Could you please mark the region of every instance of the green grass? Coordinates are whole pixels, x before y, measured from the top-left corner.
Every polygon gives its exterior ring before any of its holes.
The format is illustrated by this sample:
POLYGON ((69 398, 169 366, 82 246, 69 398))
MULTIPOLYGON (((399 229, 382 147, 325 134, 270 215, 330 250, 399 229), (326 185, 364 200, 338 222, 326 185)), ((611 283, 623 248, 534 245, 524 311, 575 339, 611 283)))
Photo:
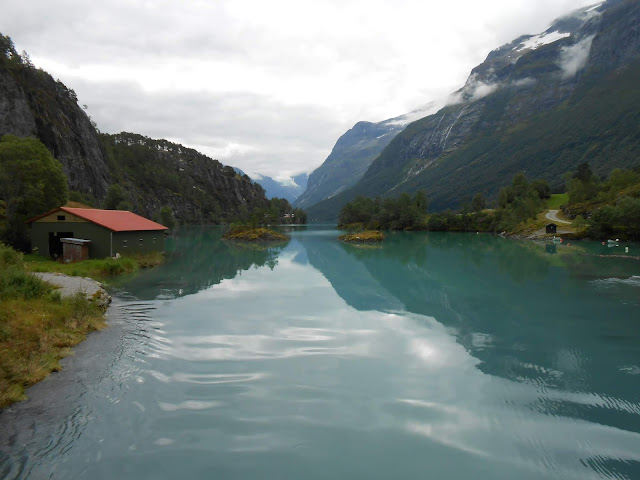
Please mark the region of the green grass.
POLYGON ((67 264, 59 262, 34 254, 25 255, 25 265, 28 271, 35 272, 55 272, 75 276, 98 278, 102 280, 108 279, 108 277, 125 273, 132 273, 141 268, 146 268, 161 264, 164 260, 164 252, 155 252, 150 254, 138 255, 116 259, 109 258, 103 259, 93 259, 67 264))
POLYGON ((22 254, 0 243, 0 408, 25 398, 24 389, 45 378, 49 373, 60 369, 59 360, 70 354, 70 347, 82 341, 90 331, 104 327, 104 317, 100 308, 81 294, 63 299, 52 287, 27 272, 22 254))
POLYGON ((569 199, 569 195, 565 193, 563 194, 554 194, 548 199, 547 204, 547 209, 559 209, 563 205, 568 203, 569 199))

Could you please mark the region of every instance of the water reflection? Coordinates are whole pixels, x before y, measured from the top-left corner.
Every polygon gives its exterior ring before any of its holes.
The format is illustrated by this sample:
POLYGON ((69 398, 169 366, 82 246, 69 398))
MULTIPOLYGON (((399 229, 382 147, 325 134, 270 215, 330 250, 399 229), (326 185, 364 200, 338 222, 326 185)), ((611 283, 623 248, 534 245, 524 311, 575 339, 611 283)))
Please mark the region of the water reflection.
POLYGON ((277 257, 285 246, 241 245, 220 241, 224 227, 182 227, 169 241, 167 247, 167 260, 165 264, 136 274, 132 279, 127 279, 119 285, 140 299, 173 298, 194 294, 226 279, 231 279, 242 272, 254 267, 266 266, 272 270, 277 264, 277 257))
MULTIPOLYGON (((617 265, 601 269, 600 259, 573 259, 580 251, 559 247, 556 255, 546 254, 545 246, 479 235, 393 234, 380 250, 359 249, 337 242, 335 230, 293 229, 289 244, 265 257, 217 244, 216 233, 198 232, 164 267, 163 276, 150 271, 124 288, 154 300, 126 302, 121 330, 109 329, 90 345, 98 378, 64 369, 73 386, 39 415, 30 408, 16 407, 13 414, 0 417, 12 434, 0 434, 0 446, 7 456, 0 458, 0 475, 9 478, 166 478, 181 477, 349 479, 434 478, 538 479, 543 478, 638 478, 640 471, 640 399, 637 394, 640 369, 635 296, 638 291, 632 268, 617 265), (116 355, 102 345, 115 332, 116 355)), ((50 394, 39 405, 50 405, 50 394)))
MULTIPOLYGON (((617 441, 620 452, 597 463, 601 469, 614 458, 638 461, 638 455, 627 453, 626 440, 637 446, 640 421, 636 383, 630 382, 628 364, 635 364, 639 334, 636 325, 638 289, 625 293, 618 289, 611 295, 626 300, 613 302, 603 301, 600 290, 584 296, 595 285, 585 281, 613 274, 624 278, 595 280, 596 286, 635 285, 635 277, 630 275, 634 266, 627 261, 593 256, 580 248, 560 250, 556 256, 547 256, 545 245, 486 236, 433 234, 398 234, 390 236, 380 252, 302 239, 312 265, 320 270, 349 305, 357 309, 366 309, 375 304, 377 309, 391 311, 401 308, 417 314, 433 316, 479 361, 477 367, 482 372, 531 387, 523 407, 545 414, 594 422, 634 433, 621 434, 617 441)), ((437 365, 441 354, 430 345, 415 339, 409 348, 428 363, 437 365)), ((456 435, 446 429, 436 430, 433 425, 411 425, 410 430, 423 435, 434 435, 450 439, 456 435)), ((605 441, 595 449, 608 448, 605 441)), ((570 434, 579 436, 587 433, 577 431, 570 434)), ((514 402, 510 394, 503 401, 514 402)), ((472 452, 477 447, 466 445, 472 452)))

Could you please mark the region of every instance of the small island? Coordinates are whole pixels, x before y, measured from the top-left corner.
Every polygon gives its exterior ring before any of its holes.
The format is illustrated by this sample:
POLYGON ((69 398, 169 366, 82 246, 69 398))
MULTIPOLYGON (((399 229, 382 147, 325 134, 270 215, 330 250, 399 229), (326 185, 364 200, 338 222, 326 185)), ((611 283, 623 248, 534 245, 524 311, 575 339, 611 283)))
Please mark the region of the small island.
POLYGON ((284 242, 288 241, 288 237, 280 233, 273 230, 261 227, 260 228, 256 228, 245 226, 233 226, 223 235, 222 239, 241 242, 284 242))
POLYGON ((353 233, 345 234, 338 237, 339 240, 344 242, 351 243, 378 243, 383 241, 385 237, 381 231, 375 230, 370 230, 368 231, 364 231, 353 233))

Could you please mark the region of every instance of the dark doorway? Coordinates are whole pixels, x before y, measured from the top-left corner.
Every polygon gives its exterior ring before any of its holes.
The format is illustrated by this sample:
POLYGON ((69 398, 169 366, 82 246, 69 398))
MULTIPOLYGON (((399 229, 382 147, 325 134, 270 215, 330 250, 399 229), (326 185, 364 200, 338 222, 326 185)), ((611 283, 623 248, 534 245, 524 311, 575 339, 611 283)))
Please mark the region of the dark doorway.
POLYGON ((49 256, 54 259, 57 259, 61 257, 63 252, 63 246, 60 240, 62 238, 73 238, 73 232, 59 232, 55 233, 50 231, 49 236, 49 256))

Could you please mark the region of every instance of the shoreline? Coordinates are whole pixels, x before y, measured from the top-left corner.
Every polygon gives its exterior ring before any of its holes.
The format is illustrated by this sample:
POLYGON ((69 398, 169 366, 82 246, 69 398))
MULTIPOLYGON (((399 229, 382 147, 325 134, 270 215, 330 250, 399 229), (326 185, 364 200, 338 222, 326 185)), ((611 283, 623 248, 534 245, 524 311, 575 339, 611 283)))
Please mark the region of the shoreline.
POLYGON ((14 298, 5 302, 6 312, 3 330, 8 333, 1 342, 0 363, 3 372, 0 378, 0 412, 13 405, 28 399, 26 391, 62 369, 61 361, 75 354, 75 347, 84 342, 90 334, 106 327, 107 312, 112 299, 99 281, 84 277, 75 277, 59 273, 32 272, 25 275, 47 285, 45 293, 33 298, 14 298))

